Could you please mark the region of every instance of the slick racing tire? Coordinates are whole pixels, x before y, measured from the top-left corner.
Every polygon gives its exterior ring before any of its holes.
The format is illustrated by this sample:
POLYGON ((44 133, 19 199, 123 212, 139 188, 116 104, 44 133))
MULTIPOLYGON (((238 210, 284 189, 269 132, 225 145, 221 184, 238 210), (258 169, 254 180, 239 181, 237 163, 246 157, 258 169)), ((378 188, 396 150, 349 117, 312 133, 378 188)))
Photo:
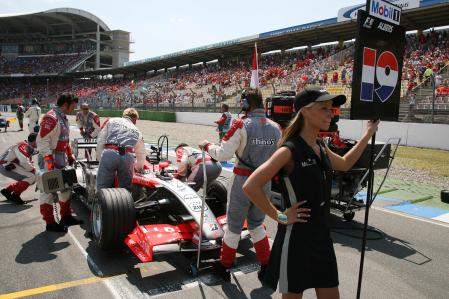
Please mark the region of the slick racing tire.
POLYGON ((128 190, 121 188, 109 188, 107 189, 101 189, 98 191, 96 199, 93 205, 91 214, 92 234, 94 240, 98 247, 105 250, 122 246, 125 238, 132 230, 135 226, 136 218, 134 203, 131 194, 128 190))
POLYGON ((226 181, 221 177, 211 182, 208 186, 207 195, 208 199, 207 204, 212 211, 215 216, 218 217, 226 214, 227 198, 227 194, 226 181))

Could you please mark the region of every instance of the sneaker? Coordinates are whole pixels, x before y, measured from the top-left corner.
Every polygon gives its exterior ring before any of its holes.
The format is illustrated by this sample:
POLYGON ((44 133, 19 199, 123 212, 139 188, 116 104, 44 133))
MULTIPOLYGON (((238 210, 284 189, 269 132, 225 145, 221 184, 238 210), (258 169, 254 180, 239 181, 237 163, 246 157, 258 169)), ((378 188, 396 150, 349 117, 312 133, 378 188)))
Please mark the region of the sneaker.
POLYGON ((12 192, 5 188, 3 190, 2 188, 0 192, 7 200, 11 200, 11 198, 12 192))
POLYGON ((60 223, 61 225, 66 226, 78 225, 83 224, 83 221, 75 218, 72 216, 65 216, 61 218, 60 223))
POLYGON ((220 261, 217 261, 214 265, 213 267, 216 274, 218 274, 224 281, 229 282, 231 281, 231 276, 230 269, 223 266, 220 261))
POLYGON ((266 271, 267 267, 267 265, 261 265, 260 269, 257 273, 258 279, 261 281, 263 281, 266 271))
POLYGON ((25 202, 21 199, 20 195, 14 194, 16 193, 11 193, 10 200, 15 203, 21 205, 25 204, 27 202, 25 202))
POLYGON ((48 224, 46 226, 46 231, 56 232, 60 232, 65 233, 67 232, 67 227, 64 226, 55 222, 54 223, 48 224))

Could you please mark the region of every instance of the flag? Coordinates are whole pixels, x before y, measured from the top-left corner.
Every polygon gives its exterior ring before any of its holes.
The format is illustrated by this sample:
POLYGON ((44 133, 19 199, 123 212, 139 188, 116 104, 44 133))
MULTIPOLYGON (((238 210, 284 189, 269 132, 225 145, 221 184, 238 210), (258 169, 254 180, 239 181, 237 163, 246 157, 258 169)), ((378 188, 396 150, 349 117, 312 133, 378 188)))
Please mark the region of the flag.
POLYGON ((251 76, 250 87, 253 88, 257 88, 259 87, 258 70, 257 51, 257 44, 255 44, 253 59, 252 65, 251 76))
POLYGON ((135 83, 133 79, 129 84, 129 88, 133 90, 134 90, 135 86, 135 83))

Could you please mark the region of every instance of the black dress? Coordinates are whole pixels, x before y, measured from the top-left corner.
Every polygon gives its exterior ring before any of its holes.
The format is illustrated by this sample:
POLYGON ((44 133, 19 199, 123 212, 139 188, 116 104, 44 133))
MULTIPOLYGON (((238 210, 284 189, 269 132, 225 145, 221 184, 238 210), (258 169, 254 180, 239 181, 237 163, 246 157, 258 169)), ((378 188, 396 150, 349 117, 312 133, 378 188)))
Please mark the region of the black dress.
POLYGON ((279 282, 279 292, 284 293, 300 293, 309 288, 330 288, 338 286, 338 273, 336 259, 332 240, 330 236, 329 218, 330 212, 330 195, 332 180, 332 169, 322 141, 316 139, 320 147, 321 160, 315 153, 309 145, 299 136, 288 140, 283 146, 288 147, 292 153, 294 164, 294 169, 291 174, 284 178, 282 192, 284 200, 283 204, 286 209, 298 201, 308 200, 302 207, 311 208, 310 217, 307 223, 296 223, 292 225, 278 225, 278 229, 271 252, 270 260, 264 280, 266 284, 275 290, 279 282), (290 193, 288 187, 290 183, 290 193))

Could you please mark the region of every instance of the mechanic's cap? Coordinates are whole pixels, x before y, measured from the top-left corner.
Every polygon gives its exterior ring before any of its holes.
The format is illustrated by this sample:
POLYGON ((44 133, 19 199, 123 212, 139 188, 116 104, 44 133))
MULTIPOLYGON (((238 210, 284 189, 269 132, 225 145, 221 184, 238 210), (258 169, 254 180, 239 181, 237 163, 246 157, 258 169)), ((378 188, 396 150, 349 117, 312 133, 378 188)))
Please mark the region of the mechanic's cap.
POLYGON ((328 93, 325 89, 314 88, 308 88, 296 95, 294 105, 295 111, 299 111, 302 108, 314 102, 322 102, 332 100, 334 108, 340 106, 346 102, 346 95, 333 95, 328 93))

